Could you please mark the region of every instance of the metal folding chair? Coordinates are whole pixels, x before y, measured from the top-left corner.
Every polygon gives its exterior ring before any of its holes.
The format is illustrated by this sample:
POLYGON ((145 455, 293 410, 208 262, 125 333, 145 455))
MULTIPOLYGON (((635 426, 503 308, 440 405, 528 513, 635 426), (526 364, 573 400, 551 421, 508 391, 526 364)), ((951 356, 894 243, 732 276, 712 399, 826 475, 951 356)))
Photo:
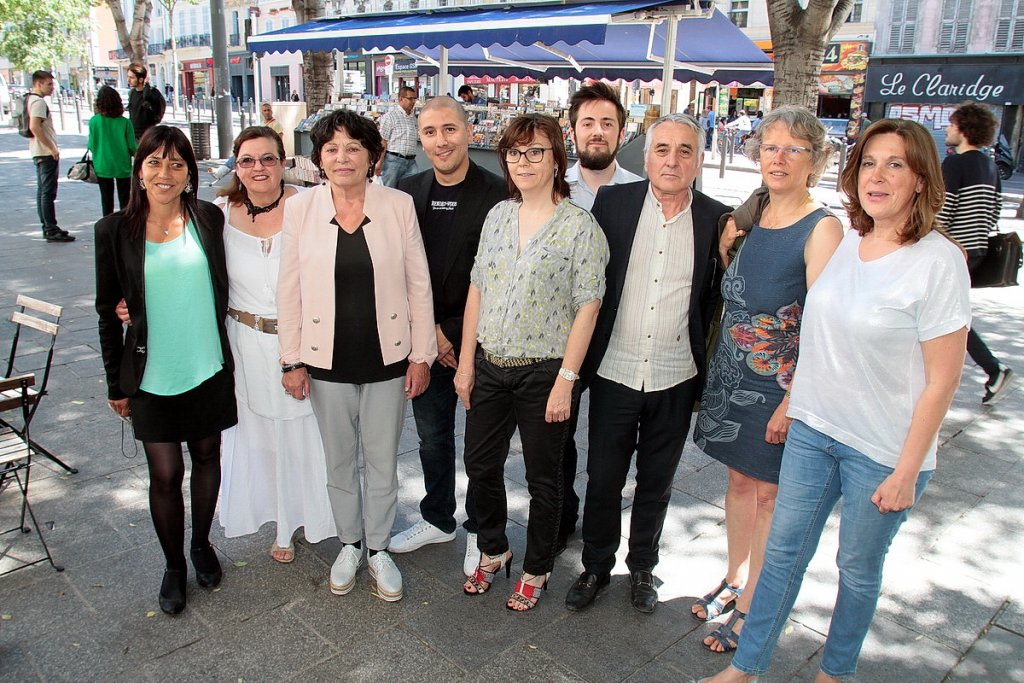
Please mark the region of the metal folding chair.
MULTIPOLYGON (((57 305, 22 295, 18 295, 16 302, 17 310, 13 312, 10 319, 16 326, 3 379, 12 378, 19 349, 19 343, 22 339, 23 328, 29 328, 41 334, 41 344, 46 350, 45 365, 41 368, 42 378, 38 387, 29 390, 31 401, 29 422, 38 408, 40 400, 47 394, 47 386, 54 354, 55 343, 60 327, 59 323, 63 308, 57 305)), ((26 441, 36 452, 71 473, 78 473, 77 469, 67 464, 37 442, 29 440, 25 434, 26 441)), ((3 418, 0 410, 0 428, 9 428, 20 434, 20 430, 3 418)))

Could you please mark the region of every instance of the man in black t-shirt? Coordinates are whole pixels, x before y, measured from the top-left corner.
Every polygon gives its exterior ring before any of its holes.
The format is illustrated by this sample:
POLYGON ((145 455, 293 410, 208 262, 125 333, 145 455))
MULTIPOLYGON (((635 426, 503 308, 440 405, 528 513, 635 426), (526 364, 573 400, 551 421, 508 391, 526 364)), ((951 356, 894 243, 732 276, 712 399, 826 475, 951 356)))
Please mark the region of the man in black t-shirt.
MULTIPOLYGON (((942 163, 942 171, 946 190, 944 203, 938 218, 950 236, 957 240, 967 253, 969 271, 974 274, 983 261, 988 249, 988 235, 996 230, 1002 203, 1000 178, 994 162, 988 154, 979 148, 991 144, 995 136, 998 121, 986 106, 974 103, 967 103, 957 108, 951 116, 946 131, 946 146, 956 148, 955 153, 948 155, 942 163)), ((967 350, 972 360, 984 370, 988 376, 982 401, 985 405, 993 403, 1003 396, 1013 377, 1012 369, 999 363, 972 325, 968 333, 967 350)))
MULTIPOLYGON (((418 121, 418 134, 424 151, 432 163, 432 169, 400 180, 397 187, 413 196, 427 257, 433 294, 438 350, 428 389, 413 401, 413 410, 420 441, 420 452, 426 494, 420 504, 422 519, 392 538, 389 551, 396 553, 410 552, 428 544, 452 541, 455 537, 455 418, 457 402, 454 383, 461 343, 463 317, 471 273, 485 217, 494 205, 509 197, 505 180, 471 162, 468 148, 472 130, 463 105, 450 97, 435 97, 422 108, 418 121)), ((475 572, 480 556, 476 541, 476 516, 471 491, 466 500, 467 547, 463 569, 467 576, 475 572)))
POLYGON ((128 82, 131 87, 127 109, 132 123, 136 140, 140 139, 149 128, 160 123, 165 112, 166 102, 158 90, 154 88, 147 82, 148 74, 146 67, 141 64, 133 63, 128 67, 128 82))

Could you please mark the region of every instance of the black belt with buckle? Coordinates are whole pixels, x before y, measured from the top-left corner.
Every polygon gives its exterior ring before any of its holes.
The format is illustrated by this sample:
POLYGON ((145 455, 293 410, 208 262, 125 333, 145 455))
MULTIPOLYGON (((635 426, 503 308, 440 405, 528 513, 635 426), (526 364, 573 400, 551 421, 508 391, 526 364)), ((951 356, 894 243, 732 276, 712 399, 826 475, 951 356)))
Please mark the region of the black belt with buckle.
POLYGON ((400 158, 408 160, 412 160, 416 158, 415 154, 410 155, 406 155, 391 151, 387 151, 387 154, 393 155, 400 158))

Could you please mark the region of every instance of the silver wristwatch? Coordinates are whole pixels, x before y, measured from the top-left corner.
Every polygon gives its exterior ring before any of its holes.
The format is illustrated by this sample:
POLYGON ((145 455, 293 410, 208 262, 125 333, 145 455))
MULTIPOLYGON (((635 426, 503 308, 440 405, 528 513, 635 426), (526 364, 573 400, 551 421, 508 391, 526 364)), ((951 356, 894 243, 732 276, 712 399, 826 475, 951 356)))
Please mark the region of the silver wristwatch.
POLYGON ((573 382, 579 379, 579 374, 575 372, 564 367, 563 367, 558 371, 558 375, 569 382, 573 382))

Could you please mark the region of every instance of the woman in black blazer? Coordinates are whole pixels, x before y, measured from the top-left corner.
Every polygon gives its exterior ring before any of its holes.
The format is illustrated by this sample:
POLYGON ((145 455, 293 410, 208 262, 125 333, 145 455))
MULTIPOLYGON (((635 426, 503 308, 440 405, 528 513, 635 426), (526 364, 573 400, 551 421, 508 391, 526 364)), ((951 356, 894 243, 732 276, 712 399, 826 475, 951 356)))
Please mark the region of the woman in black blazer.
POLYGON ((228 288, 222 235, 224 214, 212 204, 197 200, 198 168, 191 145, 180 129, 156 125, 141 138, 133 166, 131 194, 127 209, 100 220, 95 226, 97 295, 100 340, 108 387, 108 405, 121 417, 132 421, 135 437, 143 442, 150 473, 150 509, 167 565, 159 595, 161 610, 172 615, 184 610, 187 567, 184 552, 183 454, 181 442, 187 443, 191 459, 192 561, 199 586, 215 587, 223 574, 209 538, 220 482, 219 452, 221 431, 237 423, 231 359, 225 327, 228 288), (126 333, 115 310, 124 298, 131 321, 126 333))

